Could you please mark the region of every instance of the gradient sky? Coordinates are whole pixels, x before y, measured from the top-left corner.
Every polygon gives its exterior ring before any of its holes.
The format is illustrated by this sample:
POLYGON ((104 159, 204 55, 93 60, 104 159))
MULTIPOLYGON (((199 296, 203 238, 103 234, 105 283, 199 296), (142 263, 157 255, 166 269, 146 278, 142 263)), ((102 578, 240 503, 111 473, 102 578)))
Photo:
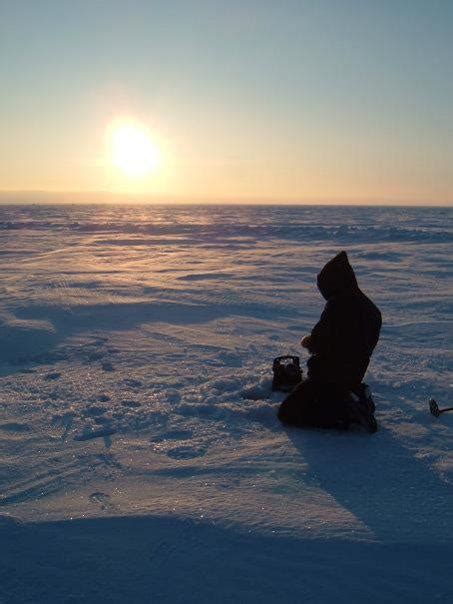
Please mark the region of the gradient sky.
MULTIPOLYGON (((102 0, 0 0, 0 191, 95 191, 144 193, 149 199, 224 200, 271 200, 309 202, 453 203, 453 0, 182 0, 176 1, 102 0), (142 180, 127 179, 111 167, 106 159, 106 129, 117 117, 131 117, 146 125, 161 150, 161 167, 142 180)), ((76 198, 93 200, 87 193, 76 198)))

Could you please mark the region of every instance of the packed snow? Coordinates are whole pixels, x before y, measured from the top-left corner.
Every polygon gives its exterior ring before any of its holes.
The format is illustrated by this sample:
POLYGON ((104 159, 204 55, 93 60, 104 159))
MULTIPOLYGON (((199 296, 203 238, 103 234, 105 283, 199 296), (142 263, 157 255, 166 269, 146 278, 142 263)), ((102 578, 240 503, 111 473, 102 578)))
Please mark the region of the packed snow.
POLYGON ((0 535, 0 602, 256 602, 452 602, 453 524, 453 412, 434 418, 428 411, 428 399, 433 396, 442 408, 452 405, 451 344, 453 208, 292 207, 289 206, 0 206, 0 535), (271 392, 272 358, 281 354, 305 354, 298 342, 315 324, 325 303, 316 288, 316 273, 339 250, 346 249, 361 286, 383 312, 383 329, 367 375, 377 406, 378 433, 287 429, 275 415, 284 394, 271 392))

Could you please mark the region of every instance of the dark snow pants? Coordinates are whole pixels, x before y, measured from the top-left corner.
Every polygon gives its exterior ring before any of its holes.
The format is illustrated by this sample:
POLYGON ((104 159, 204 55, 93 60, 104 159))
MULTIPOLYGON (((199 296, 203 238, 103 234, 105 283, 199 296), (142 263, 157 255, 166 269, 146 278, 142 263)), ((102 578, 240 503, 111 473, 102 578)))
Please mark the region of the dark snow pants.
POLYGON ((346 403, 347 395, 346 389, 334 384, 328 384, 309 379, 306 379, 298 384, 281 404, 278 413, 278 417, 283 423, 302 427, 334 428, 345 429, 349 428, 349 421, 346 403))

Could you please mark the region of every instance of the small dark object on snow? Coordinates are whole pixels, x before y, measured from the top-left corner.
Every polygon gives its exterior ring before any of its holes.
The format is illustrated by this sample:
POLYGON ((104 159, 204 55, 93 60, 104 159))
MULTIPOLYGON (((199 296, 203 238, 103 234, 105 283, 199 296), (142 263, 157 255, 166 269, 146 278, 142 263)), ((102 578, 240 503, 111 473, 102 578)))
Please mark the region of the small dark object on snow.
POLYGON ((275 391, 290 392, 302 379, 302 371, 300 367, 300 360, 298 356, 284 355, 285 356, 280 356, 274 359, 273 364, 273 375, 272 390, 275 391))
POLYGON ((437 403, 434 399, 430 399, 429 402, 429 407, 431 414, 435 416, 435 417, 439 417, 440 413, 439 408, 437 403))
POLYGON ((443 408, 445 409, 439 409, 437 402, 433 399, 429 399, 429 407, 431 414, 435 416, 435 417, 439 417, 441 413, 445 413, 444 412, 453 410, 453 407, 443 408))

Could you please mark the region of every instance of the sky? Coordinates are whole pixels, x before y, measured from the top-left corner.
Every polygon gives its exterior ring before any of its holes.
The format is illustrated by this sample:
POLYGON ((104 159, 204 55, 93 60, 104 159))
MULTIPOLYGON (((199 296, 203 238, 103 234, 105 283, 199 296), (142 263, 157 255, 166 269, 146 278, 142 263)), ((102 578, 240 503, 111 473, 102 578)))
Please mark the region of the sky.
POLYGON ((0 200, 72 200, 229 201, 319 203, 392 203, 453 204, 453 0, 146 0, 0 0, 0 200), (140 165, 146 144, 151 146, 157 162, 140 171, 140 165), (122 127, 133 132, 118 151, 118 133, 122 127))

